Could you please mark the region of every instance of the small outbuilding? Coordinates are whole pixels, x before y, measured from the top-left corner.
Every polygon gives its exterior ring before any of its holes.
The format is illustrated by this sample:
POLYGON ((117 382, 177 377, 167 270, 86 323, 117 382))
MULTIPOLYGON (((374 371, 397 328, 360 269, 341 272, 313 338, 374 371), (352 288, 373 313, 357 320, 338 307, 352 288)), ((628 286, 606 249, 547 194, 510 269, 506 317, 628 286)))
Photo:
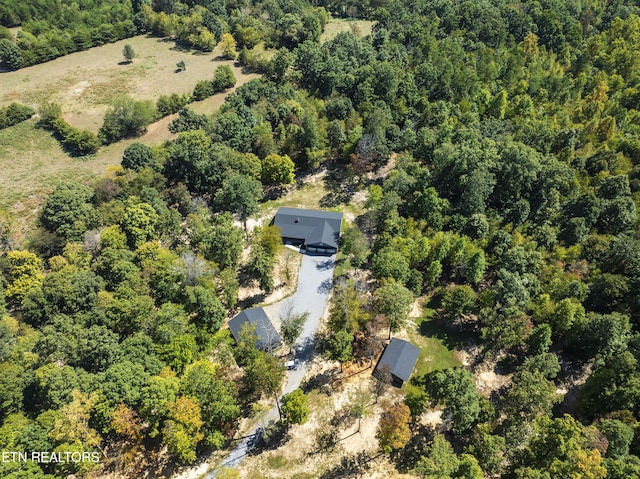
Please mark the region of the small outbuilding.
POLYGON ((239 341, 241 329, 245 324, 249 324, 255 327, 256 341, 256 348, 263 350, 272 350, 281 345, 281 339, 279 335, 263 309, 258 307, 243 311, 230 320, 228 324, 230 330, 236 341, 239 341))
POLYGON ((279 208, 272 223, 280 229, 283 242, 301 247, 312 253, 331 255, 337 253, 342 221, 343 213, 293 208, 279 208))
POLYGON ((400 387, 409 379, 419 356, 419 348, 404 340, 393 338, 385 349, 373 372, 374 377, 378 377, 380 369, 385 365, 389 368, 392 378, 392 386, 400 387))

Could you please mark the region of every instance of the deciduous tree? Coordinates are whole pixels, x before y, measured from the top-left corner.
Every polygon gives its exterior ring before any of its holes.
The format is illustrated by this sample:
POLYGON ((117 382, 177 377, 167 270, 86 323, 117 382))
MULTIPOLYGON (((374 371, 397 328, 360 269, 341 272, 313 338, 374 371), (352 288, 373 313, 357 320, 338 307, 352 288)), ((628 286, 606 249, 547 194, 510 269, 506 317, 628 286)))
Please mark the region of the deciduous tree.
POLYGON ((281 317, 281 325, 280 332, 284 342, 290 349, 291 353, 293 346, 302 332, 306 321, 310 313, 306 312, 300 313, 295 313, 293 309, 293 303, 285 303, 283 314, 281 317))
POLYGON ((224 33, 219 44, 222 54, 225 59, 231 59, 231 60, 235 59, 237 55, 236 51, 236 47, 237 43, 233 36, 229 33, 224 33))
POLYGON ((348 404, 349 413, 352 417, 356 418, 358 422, 358 428, 356 432, 359 433, 361 429, 361 421, 368 413, 372 398, 369 390, 362 388, 357 388, 349 396, 349 406, 348 404))
POLYGON ((215 194, 215 202, 220 210, 237 214, 246 229, 246 224, 247 218, 258 211, 258 202, 262 199, 263 194, 260 182, 245 175, 240 174, 236 174, 226 178, 222 184, 222 188, 215 194))
POLYGON ((380 420, 376 434, 381 450, 388 454, 394 450, 403 448, 411 438, 411 432, 409 426, 411 417, 409 408, 403 402, 392 406, 384 412, 380 420))
POLYGON ((263 394, 275 396, 277 406, 280 413, 280 404, 277 398, 281 388, 285 375, 285 368, 278 358, 266 352, 261 351, 257 351, 255 355, 246 366, 245 371, 245 381, 250 390, 259 396, 263 394))
POLYGON ((136 53, 132 46, 128 43, 124 45, 123 52, 122 52, 125 59, 128 63, 131 63, 134 58, 136 57, 136 53))
POLYGON ((43 281, 42 264, 42 260, 30 251, 16 250, 7 253, 7 258, 9 262, 9 282, 5 291, 6 297, 10 305, 17 307, 21 305, 22 301, 27 295, 31 291, 40 287, 43 281))
POLYGON ((292 392, 283 396, 282 401, 282 413, 283 421, 287 424, 303 424, 306 422, 309 412, 308 401, 307 397, 301 389, 297 389, 292 392))
POLYGON ((157 237, 157 233, 155 227, 159 219, 158 215, 152 206, 145 202, 137 201, 134 197, 130 197, 126 204, 120 224, 122 231, 126 234, 128 243, 131 248, 136 248, 148 241, 157 237))
POLYGON ((295 165, 288 155, 269 154, 262 161, 262 182, 268 185, 283 186, 293 184, 295 179, 294 171, 295 165))
POLYGON ((381 286, 375 292, 377 303, 377 308, 380 313, 385 315, 389 324, 389 340, 391 337, 391 333, 400 331, 404 325, 407 319, 413 303, 413 294, 399 282, 392 279, 386 279, 381 282, 381 286))
MULTIPOLYGON (((455 453, 452 446, 442 434, 437 434, 434 438, 432 443, 427 447, 424 454, 416 466, 416 471, 422 478, 451 477, 457 477, 456 473, 460 465, 459 459, 455 453)), ((461 476, 466 478, 468 476, 461 476)))
POLYGON ((46 229, 59 235, 68 240, 80 241, 87 230, 96 226, 96 215, 91 200, 94 193, 92 188, 73 182, 60 184, 47 199, 40 214, 40 221, 46 229))
POLYGON ((152 122, 156 116, 156 109, 150 101, 136 101, 128 97, 119 97, 105 114, 104 121, 99 131, 99 136, 102 141, 108 144, 125 137, 136 136, 144 132, 148 124, 152 122))
POLYGON ((207 445, 218 448, 224 444, 225 436, 232 430, 241 411, 240 406, 236 398, 235 384, 220 374, 215 365, 208 360, 204 359, 191 364, 186 368, 185 373, 181 381, 183 391, 188 395, 197 399, 201 407, 201 415, 205 434, 204 439, 207 445))
POLYGON ((146 167, 153 167, 154 165, 153 154, 151 148, 141 143, 133 143, 124 150, 122 161, 121 163, 124 168, 131 169, 135 171, 138 171, 146 167))
POLYGON ((193 463, 196 459, 196 448, 198 444, 205 436, 201 431, 203 424, 201 416, 201 409, 197 400, 187 396, 181 396, 175 401, 167 405, 169 419, 164 423, 162 431, 163 441, 167 445, 170 452, 177 455, 182 462, 193 463))
POLYGON ((432 372, 425 376, 423 381, 429 394, 435 401, 446 404, 446 410, 452 417, 454 431, 459 432, 467 431, 477 419, 481 410, 481 396, 477 391, 471 375, 466 371, 460 368, 449 368, 442 370, 432 372))
POLYGON ((342 329, 337 332, 329 341, 329 347, 330 355, 332 359, 340 361, 341 364, 350 360, 353 355, 353 346, 354 336, 346 330, 342 329))

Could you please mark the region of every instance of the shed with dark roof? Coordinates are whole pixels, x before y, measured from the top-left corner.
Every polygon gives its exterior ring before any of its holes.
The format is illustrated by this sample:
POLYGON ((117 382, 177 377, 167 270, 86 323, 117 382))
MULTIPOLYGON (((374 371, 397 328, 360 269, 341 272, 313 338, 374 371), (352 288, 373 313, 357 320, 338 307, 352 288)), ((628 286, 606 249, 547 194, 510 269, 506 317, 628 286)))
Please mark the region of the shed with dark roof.
POLYGON ((272 223, 280 229, 282 240, 286 243, 303 247, 309 252, 333 255, 337 252, 343 213, 293 208, 279 208, 272 223))
POLYGON ((237 342, 240 338, 240 331, 245 324, 249 324, 255 327, 256 343, 257 348, 263 350, 271 350, 278 347, 281 343, 281 339, 279 335, 263 309, 259 307, 242 311, 228 322, 229 329, 237 342))
POLYGON ((400 388, 404 382, 408 381, 419 356, 419 348, 404 340, 393 338, 384 351, 374 370, 373 375, 379 378, 380 370, 385 365, 389 368, 392 378, 392 384, 400 388))

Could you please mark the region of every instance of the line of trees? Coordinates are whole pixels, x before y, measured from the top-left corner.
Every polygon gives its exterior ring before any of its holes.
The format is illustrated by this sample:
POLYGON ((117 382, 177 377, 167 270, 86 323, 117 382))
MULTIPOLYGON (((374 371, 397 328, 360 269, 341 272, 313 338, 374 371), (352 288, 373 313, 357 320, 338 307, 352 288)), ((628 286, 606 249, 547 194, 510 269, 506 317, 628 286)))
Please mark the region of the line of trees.
POLYGON ((95 134, 86 130, 81 130, 70 125, 62 118, 62 112, 60 106, 53 103, 49 102, 40 106, 40 118, 38 125, 53 132, 70 155, 75 156, 82 156, 96 153, 102 143, 95 134))
POLYGON ((149 32, 160 37, 174 39, 186 47, 208 52, 212 51, 222 41, 223 56, 230 58, 236 58, 235 46, 251 48, 263 41, 272 46, 286 46, 290 48, 310 38, 317 40, 328 19, 328 14, 322 9, 315 9, 305 2, 293 4, 284 9, 258 4, 249 7, 250 15, 237 15, 237 3, 232 1, 183 3, 179 2, 103 1, 85 0, 81 8, 40 0, 26 0, 17 5, 13 2, 4 1, 0 5, 0 66, 13 70, 43 62, 71 53, 149 32), (15 37, 7 27, 21 26, 15 37))

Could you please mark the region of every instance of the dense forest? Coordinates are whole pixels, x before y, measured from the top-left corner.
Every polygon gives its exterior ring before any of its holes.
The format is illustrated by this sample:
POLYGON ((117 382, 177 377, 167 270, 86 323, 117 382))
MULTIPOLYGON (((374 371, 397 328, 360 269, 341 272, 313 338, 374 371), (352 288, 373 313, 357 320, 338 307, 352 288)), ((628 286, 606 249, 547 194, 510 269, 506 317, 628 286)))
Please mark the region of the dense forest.
MULTIPOLYGON (((410 306, 418 297, 433 314, 432 322, 480 349, 478 362, 497 362, 512 380, 488 399, 478 393, 468 368, 448 368, 415 377, 403 390, 405 403, 393 406, 378 430, 379 445, 400 471, 427 478, 640 478, 640 297, 640 233, 636 211, 640 197, 640 6, 637 2, 453 1, 290 2, 230 2, 86 2, 86 12, 75 3, 1 2, 0 17, 5 26, 22 25, 15 38, 3 29, 0 50, 5 66, 17 68, 139 32, 167 36, 194 48, 211 49, 223 37, 242 63, 264 74, 237 89, 214 116, 197 115, 184 107, 170 127, 179 137, 158 148, 136 143, 126 149, 119 172, 88 185, 64 184, 55 189, 41 209, 38 228, 20 250, 1 240, 0 337, 0 447, 7 451, 110 451, 110 467, 130 477, 165 445, 179 462, 192 463, 200 453, 227 446, 255 399, 277 393, 284 374, 280 363, 247 340, 236 346, 221 325, 236 309, 239 281, 250 277, 265 292, 271 291, 279 238, 271 227, 246 232, 247 219, 258 212, 264 196, 276 196, 307 174, 327 167, 338 186, 324 206, 338 207, 366 189, 366 211, 343 229, 341 267, 321 349, 328 358, 341 362, 380 354, 381 338, 404 329, 410 306), (330 14, 375 20, 371 36, 344 32, 322 44, 319 36, 330 14), (445 423, 427 435, 417 424, 420 414, 434 405, 444 408, 445 423), (391 171, 382 178, 369 174, 385 167, 391 171), (260 57, 258 44, 272 50, 260 57)), ((97 463, 54 464, 1 462, 0 471, 7 478, 50 478, 87 473, 97 463)))
POLYGON ((12 70, 48 61, 61 56, 144 33, 149 33, 174 39, 183 45, 204 51, 212 51, 226 32, 233 34, 233 41, 241 47, 251 48, 262 42, 272 45, 282 44, 292 47, 301 41, 312 38, 317 40, 328 17, 325 10, 311 9, 306 2, 257 2, 250 8, 242 2, 215 0, 199 0, 182 3, 174 0, 144 0, 108 1, 82 0, 78 2, 49 2, 41 0, 29 0, 18 2, 2 0, 0 4, 0 67, 12 70), (19 27, 15 36, 8 27, 19 27))

